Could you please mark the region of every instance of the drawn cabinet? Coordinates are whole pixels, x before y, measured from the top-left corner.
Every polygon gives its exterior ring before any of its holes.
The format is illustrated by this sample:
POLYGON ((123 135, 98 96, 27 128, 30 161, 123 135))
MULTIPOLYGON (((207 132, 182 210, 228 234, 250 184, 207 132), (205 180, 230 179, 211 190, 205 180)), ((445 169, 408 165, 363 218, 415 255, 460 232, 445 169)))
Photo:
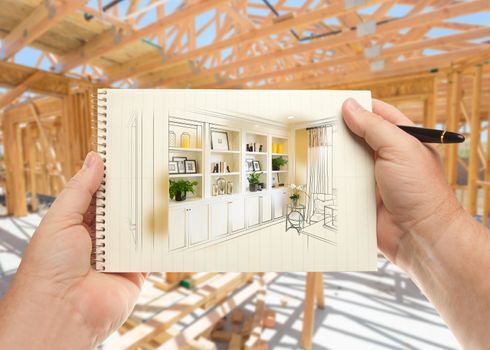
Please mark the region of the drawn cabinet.
POLYGON ((227 213, 228 209, 228 203, 225 201, 217 201, 219 202, 214 202, 210 204, 210 209, 211 213, 210 217, 211 223, 211 239, 217 238, 226 235, 228 232, 228 217, 227 213))
POLYGON ((186 207, 178 207, 176 208, 169 208, 169 227, 168 242, 170 251, 186 247, 186 229, 185 225, 186 221, 186 207))
POLYGON ((260 222, 260 198, 257 196, 253 196, 246 198, 246 211, 247 223, 247 227, 252 227, 258 225, 260 222))
POLYGON ((260 204, 261 218, 261 222, 264 223, 272 220, 272 202, 271 195, 269 194, 265 194, 260 196, 260 204))
POLYGON ((272 207, 273 219, 276 219, 285 216, 286 212, 287 202, 287 193, 286 189, 281 189, 279 190, 274 190, 272 193, 272 207))
POLYGON ((192 247, 192 245, 204 242, 208 240, 208 221, 209 215, 208 211, 209 206, 207 205, 199 205, 190 207, 186 209, 186 222, 188 230, 189 243, 192 247))
POLYGON ((186 207, 184 206, 172 208, 169 211, 169 250, 171 251, 207 241, 208 239, 208 215, 209 206, 206 204, 186 207))
POLYGON ((229 222, 230 234, 241 230, 245 228, 245 200, 242 198, 238 198, 228 202, 228 218, 229 222))

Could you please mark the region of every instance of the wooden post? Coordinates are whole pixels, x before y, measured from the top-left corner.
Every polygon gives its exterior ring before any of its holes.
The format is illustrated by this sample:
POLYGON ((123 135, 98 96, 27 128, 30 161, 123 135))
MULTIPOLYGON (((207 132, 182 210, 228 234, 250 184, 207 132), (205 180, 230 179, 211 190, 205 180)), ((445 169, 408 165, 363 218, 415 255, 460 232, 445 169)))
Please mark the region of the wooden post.
POLYGON ((481 65, 476 65, 473 79, 472 98, 471 123, 470 148, 468 178, 468 212, 473 216, 477 214, 477 195, 478 187, 477 180, 479 179, 480 165, 480 161, 478 155, 478 150, 480 142, 480 127, 481 123, 480 118, 480 103, 481 89, 482 67, 481 65))
MULTIPOLYGON (((446 130, 457 131, 459 122, 460 114, 460 74, 457 70, 450 73, 448 81, 448 117, 446 130)), ((456 190, 457 174, 457 167, 458 145, 454 144, 455 145, 446 145, 446 169, 448 181, 453 190, 456 190)))
POLYGON ((317 272, 316 275, 317 280, 316 283, 316 287, 315 292, 316 296, 315 297, 317 306, 321 309, 324 309, 325 307, 324 285, 323 282, 323 275, 321 272, 317 272))
POLYGON ((6 177, 6 192, 7 214, 18 216, 27 216, 26 188, 25 183, 23 159, 17 138, 17 124, 11 121, 9 117, 4 116, 3 125, 4 138, 6 177))
POLYGON ((430 128, 435 128, 437 121, 437 95, 438 81, 436 76, 433 79, 432 93, 425 101, 424 108, 425 106, 424 123, 425 127, 430 128))
POLYGON ((301 336, 302 347, 306 350, 312 349, 312 341, 314 321, 315 315, 314 316, 315 296, 316 284, 318 279, 315 272, 307 272, 306 283, 304 305, 303 323, 302 338, 301 336))
POLYGON ((36 152, 35 143, 35 139, 33 135, 33 130, 31 125, 28 125, 26 129, 26 133, 28 141, 29 148, 28 153, 29 174, 29 178, 31 197, 31 207, 33 212, 38 211, 37 193, 36 188, 37 190, 36 182, 37 178, 36 177, 36 165, 35 150, 36 152))

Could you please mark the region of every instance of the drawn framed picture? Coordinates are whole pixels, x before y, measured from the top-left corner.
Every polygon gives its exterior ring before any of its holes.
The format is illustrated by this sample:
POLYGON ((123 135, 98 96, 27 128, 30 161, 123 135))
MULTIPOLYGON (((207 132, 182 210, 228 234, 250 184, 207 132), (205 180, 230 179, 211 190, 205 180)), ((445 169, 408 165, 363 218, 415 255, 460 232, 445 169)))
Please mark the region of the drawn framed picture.
POLYGON ((254 170, 253 165, 253 159, 246 159, 245 167, 245 171, 252 171, 254 170))
POLYGON ((168 168, 169 174, 177 174, 179 173, 178 168, 178 163, 175 161, 169 161, 168 168))
POLYGON ((212 130, 211 133, 211 149, 214 150, 220 150, 229 151, 228 133, 225 131, 212 130))
POLYGON ((185 172, 189 174, 193 174, 197 173, 197 167, 196 160, 186 160, 184 161, 185 165, 185 172))
POLYGON ((187 159, 187 157, 175 157, 175 156, 171 159, 176 162, 177 162, 178 166, 178 173, 182 174, 186 173, 185 162, 187 159))
POLYGON ((256 160, 254 160, 253 163, 253 171, 261 171, 260 162, 256 160))
POLYGON ((273 173, 272 176, 272 187, 274 188, 279 187, 279 174, 277 173, 273 173))

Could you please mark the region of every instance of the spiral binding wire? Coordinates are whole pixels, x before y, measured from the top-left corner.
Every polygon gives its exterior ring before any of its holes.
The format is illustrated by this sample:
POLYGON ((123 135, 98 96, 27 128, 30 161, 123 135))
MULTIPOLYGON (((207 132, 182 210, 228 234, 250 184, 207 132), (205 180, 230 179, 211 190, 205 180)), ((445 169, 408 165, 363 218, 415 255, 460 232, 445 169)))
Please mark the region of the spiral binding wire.
POLYGON ((107 90, 99 90, 92 95, 92 120, 93 140, 92 145, 94 150, 99 153, 104 163, 104 174, 102 183, 97 192, 95 197, 96 215, 95 242, 92 249, 91 260, 92 266, 98 271, 105 271, 105 255, 106 239, 105 230, 106 186, 106 176, 105 172, 106 168, 106 164, 107 134, 107 90))

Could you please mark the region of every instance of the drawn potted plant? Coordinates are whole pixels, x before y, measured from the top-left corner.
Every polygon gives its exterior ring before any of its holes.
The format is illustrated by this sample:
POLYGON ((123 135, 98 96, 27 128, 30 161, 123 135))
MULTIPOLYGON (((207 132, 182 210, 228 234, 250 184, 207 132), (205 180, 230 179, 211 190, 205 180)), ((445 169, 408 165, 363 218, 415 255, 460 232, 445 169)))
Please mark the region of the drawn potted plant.
POLYGON ((291 191, 292 189, 292 193, 289 197, 293 206, 293 207, 297 207, 300 197, 300 192, 304 192, 304 189, 302 185, 298 185, 292 184, 290 186, 291 191))
POLYGON ((287 164, 288 162, 289 161, 281 156, 280 157, 274 158, 272 160, 272 170, 275 171, 279 171, 281 167, 287 164))
POLYGON ((171 199, 175 199, 177 201, 184 201, 188 192, 195 193, 195 188, 193 187, 197 185, 197 181, 182 180, 176 181, 170 180, 169 193, 171 199))
POLYGON ((260 174, 261 176, 262 172, 256 172, 254 171, 248 175, 247 179, 249 183, 249 188, 250 192, 256 192, 258 188, 258 186, 260 182, 260 174))

